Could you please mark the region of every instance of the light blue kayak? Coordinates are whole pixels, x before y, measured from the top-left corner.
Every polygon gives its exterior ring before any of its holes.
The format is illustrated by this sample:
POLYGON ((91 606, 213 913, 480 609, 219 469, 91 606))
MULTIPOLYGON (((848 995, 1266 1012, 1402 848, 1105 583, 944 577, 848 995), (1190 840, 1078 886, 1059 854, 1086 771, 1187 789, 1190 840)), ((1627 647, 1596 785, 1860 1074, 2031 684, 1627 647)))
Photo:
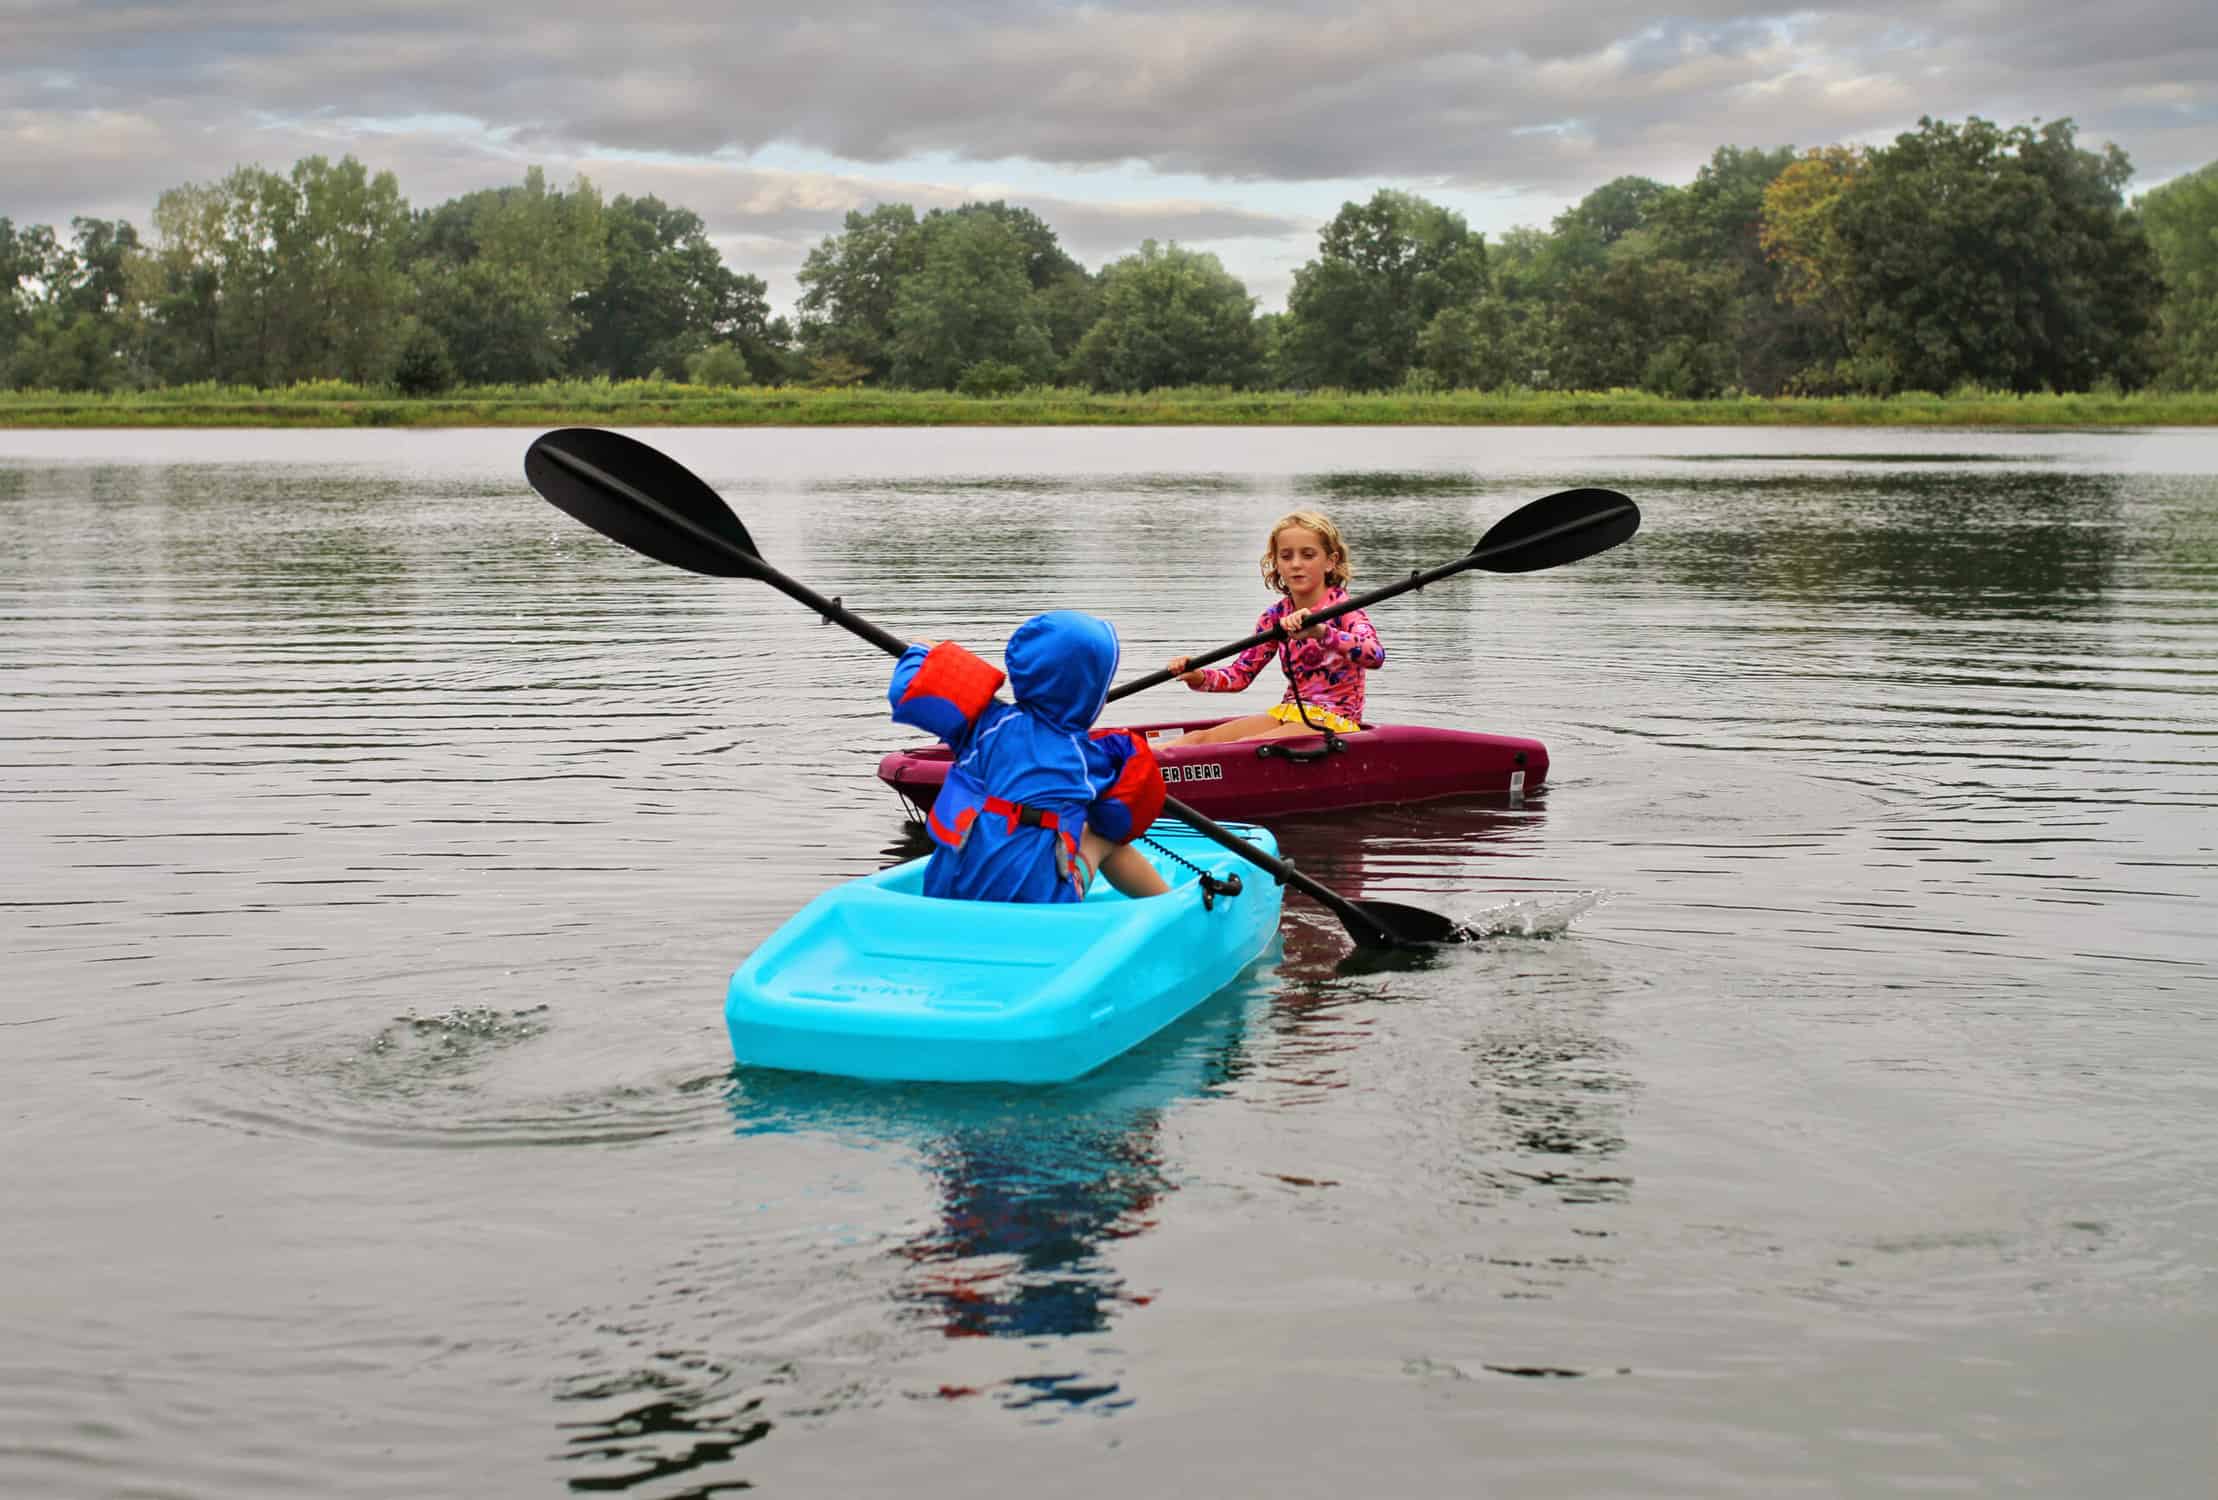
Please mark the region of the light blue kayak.
MULTIPOLYGON (((862 1078, 938 1081, 1058 1082, 1080 1077, 1146 1039, 1228 984, 1267 950, 1279 927, 1281 888, 1269 874, 1166 817, 1147 837, 1219 879, 1239 876, 1240 891, 1208 897, 1196 873, 1146 841, 1139 845, 1173 887, 1165 896, 1129 900, 1098 879, 1084 902, 1050 905, 960 901, 922 896, 922 858, 839 885, 814 899, 751 954, 731 978, 725 1011, 735 1056, 743 1064, 862 1078)), ((1276 840, 1263 828, 1237 824, 1233 831, 1274 856, 1276 840)))

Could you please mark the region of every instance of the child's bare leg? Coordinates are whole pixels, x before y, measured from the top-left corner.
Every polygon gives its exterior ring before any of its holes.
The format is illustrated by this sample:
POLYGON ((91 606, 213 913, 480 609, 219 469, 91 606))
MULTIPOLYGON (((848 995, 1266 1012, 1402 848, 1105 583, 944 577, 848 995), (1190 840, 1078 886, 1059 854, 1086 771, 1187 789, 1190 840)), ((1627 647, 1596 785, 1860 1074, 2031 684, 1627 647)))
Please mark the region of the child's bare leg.
POLYGON ((1112 887, 1128 897, 1147 897, 1165 894, 1169 888, 1162 876, 1138 849, 1130 845, 1117 845, 1088 827, 1082 836, 1081 853, 1091 867, 1110 881, 1112 887))
POLYGON ((1176 739, 1166 742, 1171 745, 1217 743, 1256 738, 1279 726, 1277 721, 1267 714, 1255 714, 1232 719, 1217 725, 1190 731, 1176 739))

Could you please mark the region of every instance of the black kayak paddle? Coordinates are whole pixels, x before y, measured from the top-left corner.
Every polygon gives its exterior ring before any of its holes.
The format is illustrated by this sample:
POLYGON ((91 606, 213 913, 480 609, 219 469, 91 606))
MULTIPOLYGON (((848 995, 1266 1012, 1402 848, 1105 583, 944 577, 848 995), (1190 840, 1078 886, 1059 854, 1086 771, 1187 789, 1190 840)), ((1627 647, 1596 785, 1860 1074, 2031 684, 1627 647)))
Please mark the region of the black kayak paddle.
MULTIPOLYGON (((678 462, 639 440, 601 428, 567 428, 544 433, 529 446, 524 465, 528 482, 549 502, 600 533, 657 561, 710 576, 754 579, 769 585, 891 655, 899 656, 909 644, 773 567, 760 556, 743 524, 713 489, 678 462)), ((1418 946, 1464 940, 1472 935, 1450 919, 1423 909, 1389 901, 1350 901, 1174 798, 1165 797, 1165 811, 1212 840, 1332 910, 1358 945, 1370 948, 1418 946)))
MULTIPOLYGON (((1589 557, 1619 544, 1636 533, 1641 520, 1638 508, 1627 496, 1612 490, 1588 487, 1562 491, 1533 501, 1497 521, 1468 553, 1454 560, 1311 613, 1304 626, 1319 624, 1471 569, 1508 573, 1532 572, 1589 557)), ((1189 671, 1232 656, 1260 643, 1287 638, 1284 630, 1276 627, 1187 659, 1189 671)), ((1113 701, 1181 676, 1164 667, 1112 688, 1106 700, 1113 701)))

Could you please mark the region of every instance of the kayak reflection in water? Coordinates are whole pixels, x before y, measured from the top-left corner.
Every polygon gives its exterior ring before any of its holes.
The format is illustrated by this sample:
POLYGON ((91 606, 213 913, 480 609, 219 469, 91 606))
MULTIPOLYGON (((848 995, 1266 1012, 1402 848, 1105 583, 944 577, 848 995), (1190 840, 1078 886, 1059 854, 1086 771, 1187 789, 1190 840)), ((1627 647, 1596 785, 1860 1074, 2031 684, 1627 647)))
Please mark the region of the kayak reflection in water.
POLYGON ((930 731, 948 745, 956 756, 926 821, 934 848, 924 876, 924 895, 974 900, 1049 903, 1081 900, 1097 868, 1124 895, 1138 897, 1164 894, 1164 878, 1132 843, 1152 824, 1165 802, 1165 785, 1144 736, 1121 729, 1093 730, 1121 654, 1113 625, 1076 611, 1051 611, 1026 620, 1008 641, 1006 674, 952 641, 908 647, 895 667, 888 694, 894 721, 930 731), (1013 704, 994 697, 1005 680, 1016 697, 1013 704))
POLYGON ((1354 572, 1350 551, 1334 522, 1317 511, 1291 512, 1274 524, 1260 563, 1265 584, 1282 595, 1258 617, 1254 633, 1279 632, 1282 640, 1254 644, 1223 667, 1187 670, 1188 657, 1172 657, 1166 668, 1197 692, 1233 692, 1245 689, 1274 655, 1280 659, 1289 682, 1285 699, 1266 713, 1244 716, 1188 733, 1169 744, 1209 743, 1322 733, 1347 734, 1362 730, 1365 673, 1384 666, 1385 652, 1365 611, 1355 610, 1319 625, 1308 625, 1308 616, 1348 598, 1344 586, 1354 572))
POLYGON ((933 1309, 948 1337, 1042 1337, 1092 1333, 1107 1327, 1115 1308, 1147 1300, 1131 1292, 1102 1254, 1105 1243, 1145 1232, 1165 1183, 1152 1113, 1129 1119, 1061 1122, 1043 1131, 1031 1125, 962 1132, 935 1144, 929 1158, 942 1198, 940 1223, 900 1252, 920 1267, 921 1278, 906 1294, 917 1303, 933 1309))

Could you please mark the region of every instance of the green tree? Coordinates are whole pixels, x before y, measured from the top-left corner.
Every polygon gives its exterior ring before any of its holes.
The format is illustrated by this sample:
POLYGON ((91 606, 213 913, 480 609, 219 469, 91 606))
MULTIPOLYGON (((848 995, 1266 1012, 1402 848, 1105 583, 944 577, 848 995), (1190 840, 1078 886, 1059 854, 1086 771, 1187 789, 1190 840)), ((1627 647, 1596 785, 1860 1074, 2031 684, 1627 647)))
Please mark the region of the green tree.
POLYGON ((1649 178, 1629 175, 1617 178, 1586 195, 1579 203, 1556 218, 1555 227, 1558 234, 1585 230, 1604 248, 1647 226, 1651 217, 1675 196, 1673 190, 1649 178))
POLYGON ((73 241, 63 244, 48 225, 18 230, 0 218, 0 275, 6 278, 4 301, 0 301, 0 385, 69 390, 109 390, 147 384, 140 337, 142 323, 134 293, 134 266, 142 254, 135 229, 127 222, 78 217, 72 221, 73 241))
POLYGON ((1100 316, 1077 347, 1073 366, 1082 380, 1100 391, 1139 391, 1188 385, 1251 386, 1261 374, 1262 351, 1254 319, 1254 301, 1242 283, 1226 271, 1217 256, 1172 245, 1165 249, 1150 238, 1134 253, 1103 268, 1100 316))
POLYGON ((296 163, 289 178, 298 199, 293 238, 278 248, 284 271, 281 282, 292 305, 288 318, 298 331, 286 374, 293 379, 332 377, 374 384, 389 380, 403 344, 411 285, 400 263, 410 212, 391 171, 372 174, 351 154, 335 164, 315 155, 296 163))
POLYGON ((1084 268, 1064 251, 1054 230, 1030 210, 998 200, 969 202, 952 211, 934 210, 926 216, 927 222, 951 213, 956 216, 984 216, 996 220, 1014 236, 1025 249, 1025 278, 1034 291, 1042 291, 1071 276, 1084 276, 1084 268))
POLYGON ((291 319, 300 311, 286 302, 280 246, 292 237, 298 199, 286 179, 257 166, 237 168, 219 187, 219 215, 217 306, 227 358, 223 377, 255 385, 283 384, 288 378, 288 349, 292 339, 291 319))
POLYGON ((1416 361, 1419 335, 1443 308, 1476 297, 1487 285, 1485 237, 1470 230, 1462 217, 1414 195, 1381 189, 1366 204, 1347 203, 1320 234, 1320 256, 1296 271, 1289 299, 1283 349, 1290 375, 1299 383, 1373 390, 1396 386, 1416 361))
POLYGON ((2152 329, 2162 286, 2155 253, 2121 195, 2131 164, 2114 145, 2099 154, 2077 148, 2070 120, 2006 130, 1973 116, 1960 127, 1931 119, 1869 155, 1869 168, 1838 205, 1838 232, 1847 259, 1852 343, 1857 355, 1887 360, 1909 388, 1946 391, 1965 381, 2020 391, 2083 390, 2106 376, 2132 386, 2147 377, 2153 351, 2152 329))
POLYGON ((1838 211, 1841 200, 1866 170, 1864 153, 1858 148, 1835 146, 1812 150, 1782 171, 1765 189, 1758 241, 1774 270, 1778 294, 1793 305, 1819 307, 1836 333, 1845 331, 1847 316, 1845 289, 1849 271, 1848 254, 1839 234, 1838 211))
POLYGON ((764 281, 728 270, 696 213, 649 198, 616 197, 607 207, 607 272, 578 302, 582 326, 570 354, 574 372, 635 379, 657 368, 684 368, 689 356, 714 347, 731 349, 745 360, 751 379, 777 372, 780 331, 772 327, 764 281))
POLYGON ((1283 311, 1257 314, 1254 324, 1257 336, 1261 366, 1261 382, 1269 388, 1280 389, 1292 384, 1283 355, 1283 333, 1285 318, 1283 311))
POLYGON ((606 275, 607 253, 606 212, 598 191, 582 176, 565 192, 548 188, 541 168, 531 167, 521 186, 479 191, 447 202, 415 220, 410 267, 418 288, 420 315, 448 344, 463 380, 479 383, 532 383, 562 374, 582 325, 579 306, 606 275))
POLYGON ((0 218, 0 317, 0 379, 16 384, 6 363, 30 332, 58 280, 66 281, 67 272, 62 250, 50 225, 27 226, 19 231, 7 218, 0 218))
POLYGON ((226 195, 219 184, 186 184, 161 193, 154 210, 155 246, 144 268, 140 299, 152 309, 153 365, 168 382, 252 378, 237 371, 230 328, 241 319, 242 309, 224 296, 226 195))
POLYGON ((1550 365, 1552 385, 1574 389, 1602 389, 1638 386, 1676 397, 1712 397, 1734 381, 1735 359, 1729 340, 1729 312, 1735 292, 1735 275, 1729 267, 1698 267, 1680 259, 1653 253, 1617 255, 1604 273, 1571 287, 1561 306, 1550 365))
POLYGON ((1592 233, 1560 234, 1530 226, 1517 226, 1501 234, 1489 247, 1488 262, 1492 288, 1512 303, 1552 303, 1559 301, 1572 282, 1587 275, 1597 274, 1605 261, 1604 248, 1592 233))
POLYGON ((403 340, 393 374, 393 383, 402 394, 421 397, 442 393, 457 384, 458 372, 445 340, 435 329, 417 324, 412 326, 403 340))
POLYGON ((1418 362, 1436 388, 1489 390, 1551 383, 1551 350, 1555 335, 1555 314, 1550 306, 1535 298, 1516 302, 1496 291, 1442 310, 1419 337, 1418 362))
POLYGON ((1025 242, 995 215, 935 215, 917 229, 922 265, 897 284, 891 322, 892 382, 909 388, 954 388, 964 369, 983 360, 1016 365, 1030 380, 1045 380, 1053 364, 1051 344, 1032 298, 1027 269, 1029 254, 1025 242))
MULTIPOLYGON (((1834 146, 1811 150, 1779 173, 1764 190, 1759 242, 1772 269, 1773 297, 1799 315, 1798 325, 1774 317, 1774 327, 1792 327, 1795 335, 1779 353, 1801 355, 1804 367, 1787 377, 1787 387, 1811 394, 1850 393, 1889 394, 1896 386, 1896 374, 1889 360, 1876 357, 1852 358, 1850 257, 1839 230, 1839 206, 1867 169, 1863 149, 1834 146)), ((1766 394, 1776 393, 1776 384, 1757 383, 1766 394)))
POLYGON ((1596 189, 1571 208, 1557 215, 1548 231, 1523 226, 1510 230, 1489 248, 1489 268, 1493 286, 1513 302, 1537 301, 1557 306, 1573 287, 1600 275, 1616 253, 1651 253, 1657 223, 1684 192, 1639 176, 1623 176, 1596 189))
POLYGON ((743 352, 732 344, 718 343, 695 351, 684 357, 685 378, 697 385, 733 387, 749 384, 753 379, 752 370, 743 352))
POLYGON ((83 315, 103 315, 118 312, 132 301, 129 264, 142 250, 136 230, 128 221, 75 217, 72 221, 74 240, 68 284, 62 291, 61 302, 70 312, 83 315))
POLYGON ((959 395, 987 398, 1010 395, 1024 388, 1030 378, 1022 367, 997 359, 983 359, 966 366, 958 377, 955 388, 959 395))
POLYGON ((840 234, 829 236, 809 253, 796 277, 802 289, 798 304, 798 332, 803 351, 814 361, 838 360, 863 368, 871 381, 888 379, 893 368, 893 321, 897 293, 902 280, 922 267, 923 245, 914 208, 906 204, 879 204, 867 212, 849 211, 840 234))
POLYGON ((1768 285, 1768 266, 1760 240, 1764 193, 1774 179, 1798 158, 1794 147, 1764 148, 1719 147, 1687 186, 1673 191, 1655 206, 1652 221, 1659 253, 1695 266, 1732 269, 1744 284, 1751 276, 1768 285))
POLYGON ((1782 297, 1778 268, 1766 254, 1762 240, 1765 196, 1772 183, 1798 159, 1793 147, 1760 148, 1720 146, 1686 187, 1674 190, 1651 214, 1652 245, 1657 254, 1699 270, 1723 272, 1730 294, 1717 312, 1718 325, 1705 336, 1729 351, 1728 383, 1770 395, 1784 389, 1800 370, 1839 353, 1838 337, 1829 337, 1818 310, 1782 297))
MULTIPOLYGON (((257 385, 281 384, 286 378, 288 331, 277 246, 290 236, 295 200, 289 182, 258 166, 241 166, 190 204, 207 218, 190 225, 196 236, 190 247, 184 284, 204 299, 211 359, 206 374, 213 378, 257 385), (190 276, 190 270, 205 265, 210 275, 190 276)), ((168 227, 162 203, 157 202, 157 224, 168 227)))
POLYGON ((808 356, 801 370, 803 379, 810 386, 826 389, 846 388, 861 385, 869 377, 869 370, 854 361, 839 355, 808 356))
POLYGON ((28 256, 22 242, 22 236, 8 217, 0 215, 0 380, 5 380, 9 360, 29 316, 22 306, 22 284, 28 279, 28 256))
POLYGON ((1057 365, 1070 362, 1080 341, 1101 313, 1101 283, 1063 249, 1054 230, 1031 210, 998 201, 966 203, 953 212, 959 215, 985 215, 996 219, 1025 246, 1025 276, 1032 289, 1033 312, 1046 333, 1057 365))
POLYGON ((1083 339, 1102 315, 1104 290, 1103 277, 1079 271, 1064 275, 1032 293, 1034 309, 1046 333, 1057 362, 1057 379, 1075 378, 1075 355, 1083 339))
POLYGON ((2166 288, 2161 306, 2158 345, 2158 378, 2169 388, 2218 390, 2218 162, 2147 193, 2136 205, 2160 265, 2166 288))
POLYGON ((158 239, 137 291, 154 312, 156 363, 170 378, 210 378, 272 385, 313 378, 344 378, 373 383, 389 379, 405 333, 411 288, 400 261, 409 212, 391 172, 372 174, 351 156, 335 164, 317 155, 298 162, 286 177, 256 166, 241 167, 217 184, 186 184, 161 195, 154 214, 158 239))
POLYGON ((119 389, 127 383, 111 331, 95 319, 70 319, 48 313, 32 316, 14 344, 0 382, 11 387, 74 391, 101 391, 119 389))

